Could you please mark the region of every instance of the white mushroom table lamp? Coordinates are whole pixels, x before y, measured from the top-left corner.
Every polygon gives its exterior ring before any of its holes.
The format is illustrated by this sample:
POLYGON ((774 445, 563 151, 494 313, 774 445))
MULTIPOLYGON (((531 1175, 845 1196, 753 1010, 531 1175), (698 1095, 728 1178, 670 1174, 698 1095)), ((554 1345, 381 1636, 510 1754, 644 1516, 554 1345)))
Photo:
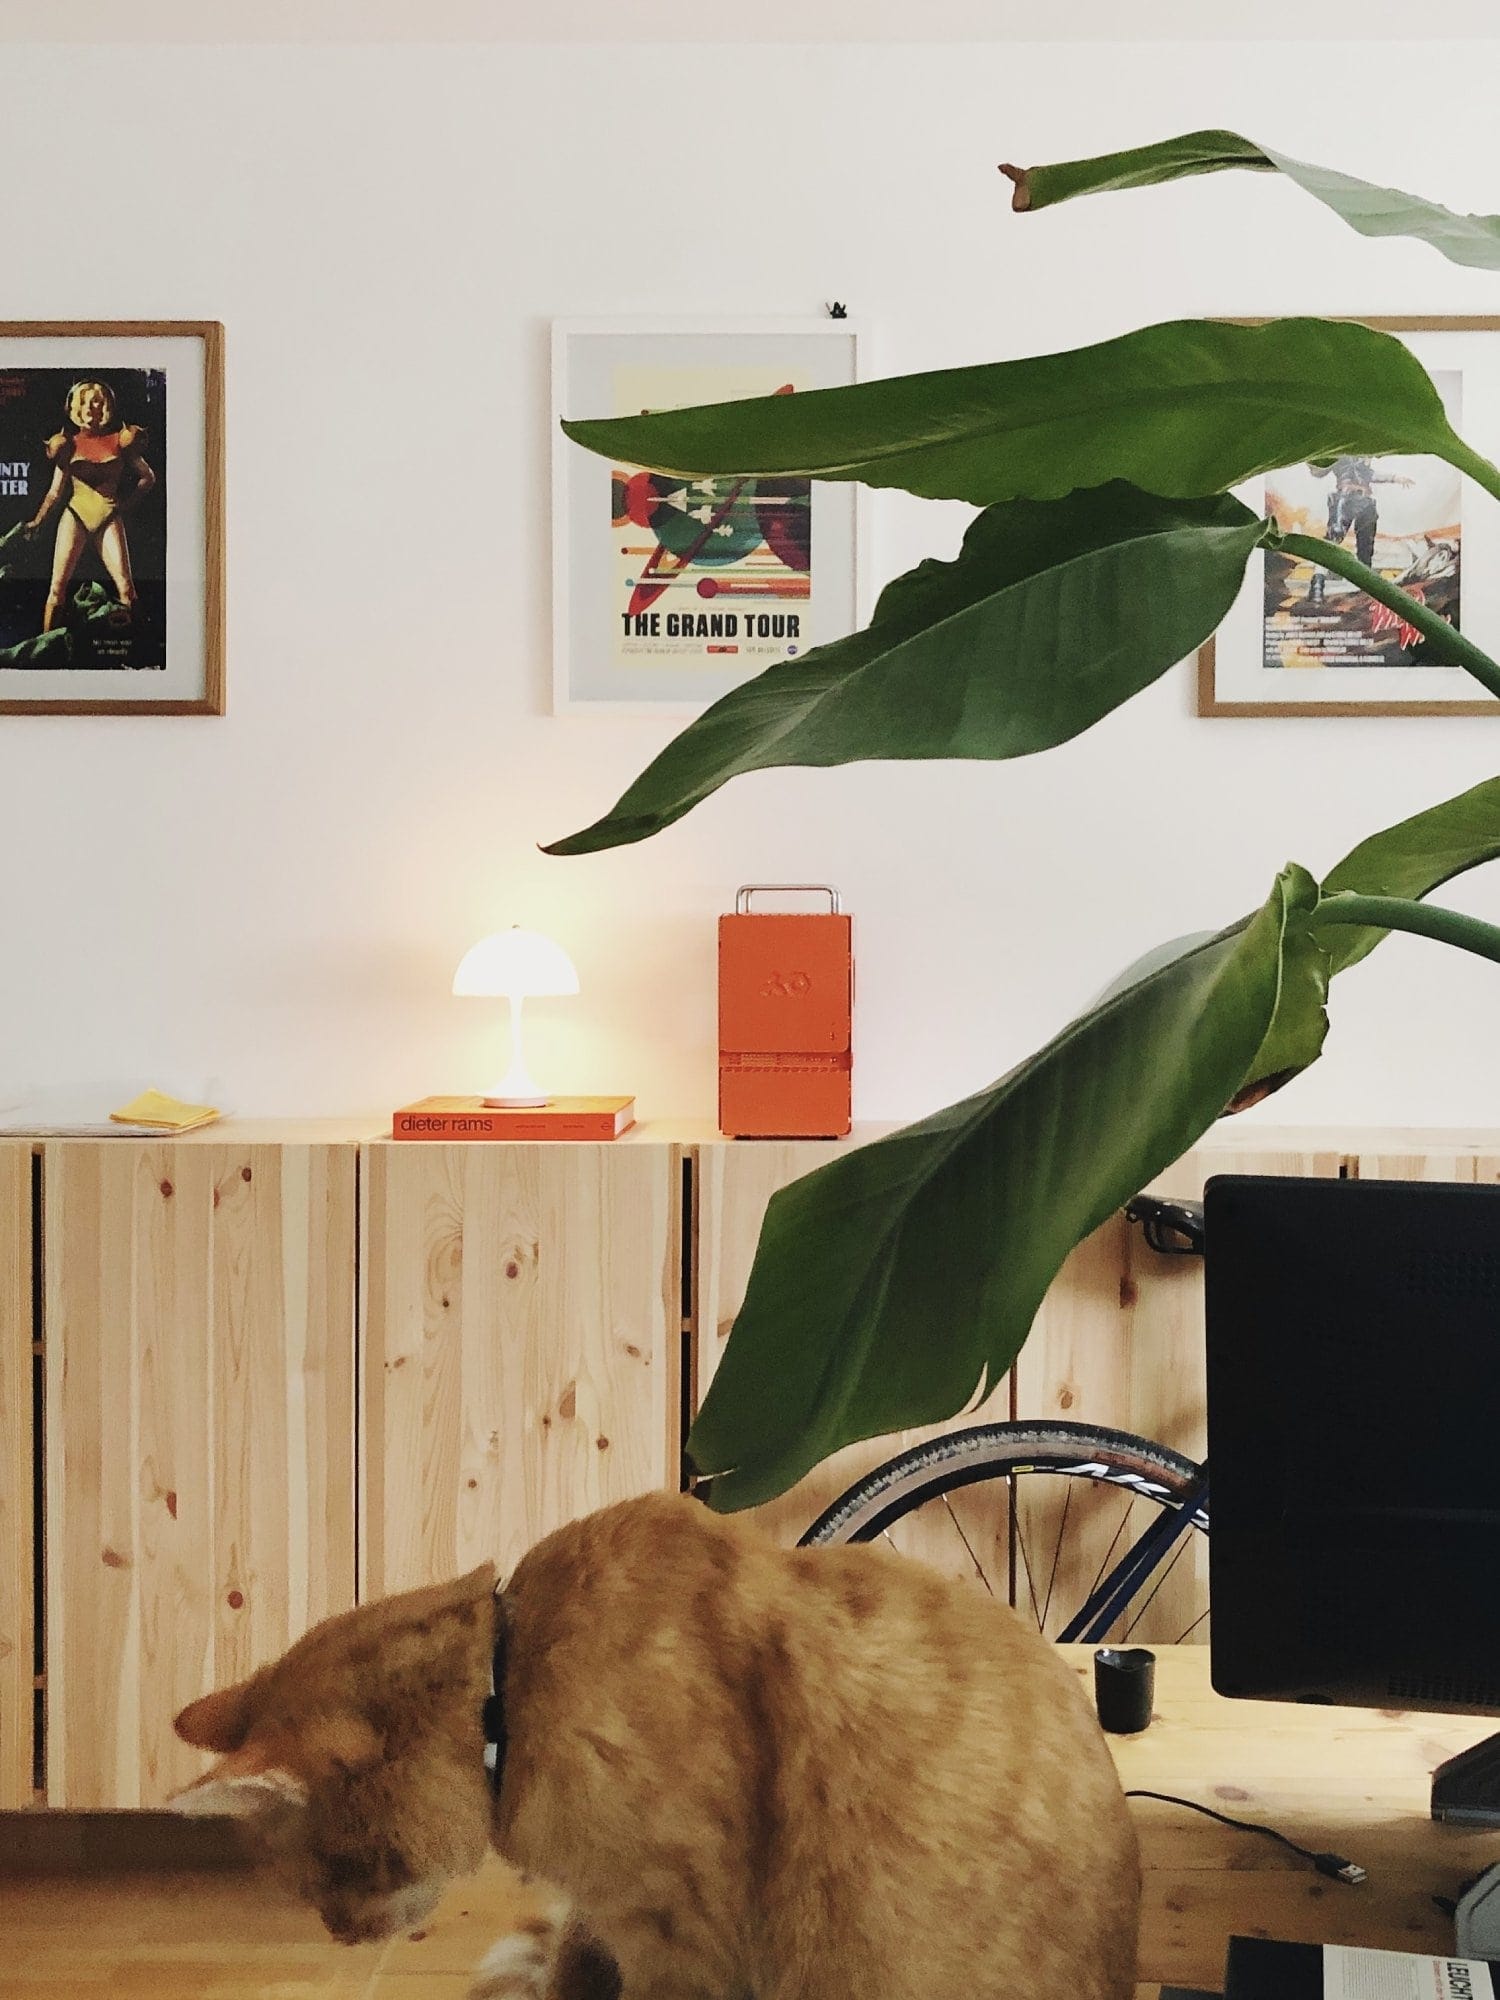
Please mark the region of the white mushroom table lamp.
POLYGON ((463 957, 454 975, 452 992, 461 997, 509 998, 511 1015, 511 1051, 509 1067, 501 1082, 483 1098, 484 1106, 498 1108, 540 1107, 551 1101, 530 1074, 525 1059, 522 1030, 522 1005, 525 998, 576 994, 580 988, 576 969, 565 951, 547 936, 518 926, 481 938, 463 957))

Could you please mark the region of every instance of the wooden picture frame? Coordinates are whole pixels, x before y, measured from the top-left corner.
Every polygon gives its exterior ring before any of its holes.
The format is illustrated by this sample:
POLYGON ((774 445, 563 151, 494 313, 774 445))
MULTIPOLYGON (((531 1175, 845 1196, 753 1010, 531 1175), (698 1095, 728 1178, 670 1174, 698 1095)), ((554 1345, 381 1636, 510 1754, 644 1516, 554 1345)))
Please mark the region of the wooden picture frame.
MULTIPOLYGON (((1397 656, 1411 653, 1396 619, 1367 632, 1369 598, 1333 577, 1322 586, 1318 614, 1298 618, 1298 600, 1267 577, 1265 552, 1256 552, 1237 603, 1197 654, 1197 714, 1207 717, 1329 717, 1500 716, 1500 701, 1479 693, 1473 678, 1458 668, 1403 663, 1397 656)), ((1449 589, 1461 623, 1487 651, 1500 651, 1500 520, 1473 505, 1474 490, 1440 460, 1377 459, 1374 465, 1406 468, 1375 481, 1413 490, 1409 522, 1368 494, 1369 527, 1343 526, 1350 547, 1363 531, 1375 544, 1374 567, 1406 543, 1415 569, 1436 557, 1452 574, 1436 574, 1436 588, 1449 589), (1457 513, 1447 520, 1449 490, 1457 513)), ((1455 425, 1482 452, 1500 450, 1500 318, 1476 315, 1339 316, 1404 338, 1434 377, 1446 402, 1463 404, 1455 425)), ((1297 467, 1265 475, 1239 492, 1256 511, 1276 512, 1289 503, 1300 504, 1302 532, 1326 533, 1335 526, 1336 470, 1321 476, 1297 467), (1287 493, 1279 494, 1274 482, 1284 477, 1287 493), (1326 529, 1315 517, 1327 508, 1326 529)), ((1307 565, 1287 565, 1286 585, 1296 580, 1305 606, 1314 585, 1297 574, 1307 565)))
POLYGON ((553 714, 691 716, 758 674, 858 628, 864 619, 864 513, 854 484, 807 482, 790 494, 786 482, 715 481, 666 483, 588 453, 561 433, 560 419, 610 415, 853 383, 867 370, 866 334, 858 320, 829 318, 665 319, 561 319, 553 322, 553 714))
POLYGON ((224 329, 217 321, 0 321, 0 715, 223 715, 225 707, 224 532, 224 329))

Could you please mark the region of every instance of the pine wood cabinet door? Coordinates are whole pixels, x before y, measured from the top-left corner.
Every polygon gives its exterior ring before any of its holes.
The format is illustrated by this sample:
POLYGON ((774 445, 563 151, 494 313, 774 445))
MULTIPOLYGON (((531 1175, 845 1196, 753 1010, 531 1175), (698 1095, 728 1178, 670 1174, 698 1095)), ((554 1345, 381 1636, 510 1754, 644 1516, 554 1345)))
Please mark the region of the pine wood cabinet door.
MULTIPOLYGON (((776 1191, 867 1139, 858 1132, 848 1141, 711 1142, 696 1149, 694 1164, 695 1265, 692 1304, 694 1409, 706 1394, 744 1298, 767 1205, 776 1191)), ((988 1487, 954 1495, 944 1510, 926 1510, 889 1530, 888 1540, 898 1548, 951 1575, 1007 1590, 1009 1569, 1007 1493, 1003 1487, 988 1487)), ((793 1545, 829 1503, 864 1474, 907 1446, 963 1424, 1005 1418, 1009 1413, 1008 1377, 976 1411, 949 1424, 904 1432, 850 1446, 823 1462, 787 1493, 751 1511, 748 1517, 782 1545, 793 1545)))
POLYGON ((30 1143, 0 1141, 0 1810, 28 1806, 33 1802, 35 1634, 34 1623, 34 1510, 32 1160, 30 1143))
POLYGON ((599 1144, 374 1144, 364 1152, 364 1314, 361 1465, 362 1594, 371 1598, 460 1573, 490 1559, 505 1572, 546 1532, 597 1507, 651 1490, 679 1489, 683 1323, 681 1147, 641 1140, 599 1144))
POLYGON ((152 1806, 202 1769, 202 1755, 176 1742, 171 1718, 184 1703, 272 1658, 313 1622, 354 1602, 354 1456, 355 1148, 337 1146, 117 1141, 52 1143, 45 1150, 45 1238, 48 1803, 71 1808, 152 1806))

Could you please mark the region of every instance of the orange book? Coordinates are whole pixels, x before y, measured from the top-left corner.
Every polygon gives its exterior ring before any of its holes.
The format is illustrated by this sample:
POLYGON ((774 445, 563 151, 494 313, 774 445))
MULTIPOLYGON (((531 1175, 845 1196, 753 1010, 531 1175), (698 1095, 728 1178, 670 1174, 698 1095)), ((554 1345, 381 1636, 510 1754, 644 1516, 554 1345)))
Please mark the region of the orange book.
POLYGON ((503 1140, 613 1140, 634 1123, 633 1097, 560 1097, 536 1107, 501 1108, 486 1106, 480 1097, 433 1096, 397 1110, 392 1119, 392 1139, 406 1141, 503 1140))

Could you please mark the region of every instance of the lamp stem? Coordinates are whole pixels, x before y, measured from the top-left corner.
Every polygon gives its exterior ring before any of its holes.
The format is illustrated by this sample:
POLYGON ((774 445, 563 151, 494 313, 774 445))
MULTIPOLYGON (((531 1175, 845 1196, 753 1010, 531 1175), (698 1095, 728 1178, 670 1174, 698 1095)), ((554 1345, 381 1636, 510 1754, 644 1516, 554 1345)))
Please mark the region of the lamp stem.
POLYGON ((525 1060, 522 1024, 522 995, 510 995, 511 1055, 507 1072, 494 1092, 483 1099, 485 1106, 495 1108, 533 1108, 543 1106, 549 1101, 545 1092, 541 1091, 530 1074, 525 1060))

